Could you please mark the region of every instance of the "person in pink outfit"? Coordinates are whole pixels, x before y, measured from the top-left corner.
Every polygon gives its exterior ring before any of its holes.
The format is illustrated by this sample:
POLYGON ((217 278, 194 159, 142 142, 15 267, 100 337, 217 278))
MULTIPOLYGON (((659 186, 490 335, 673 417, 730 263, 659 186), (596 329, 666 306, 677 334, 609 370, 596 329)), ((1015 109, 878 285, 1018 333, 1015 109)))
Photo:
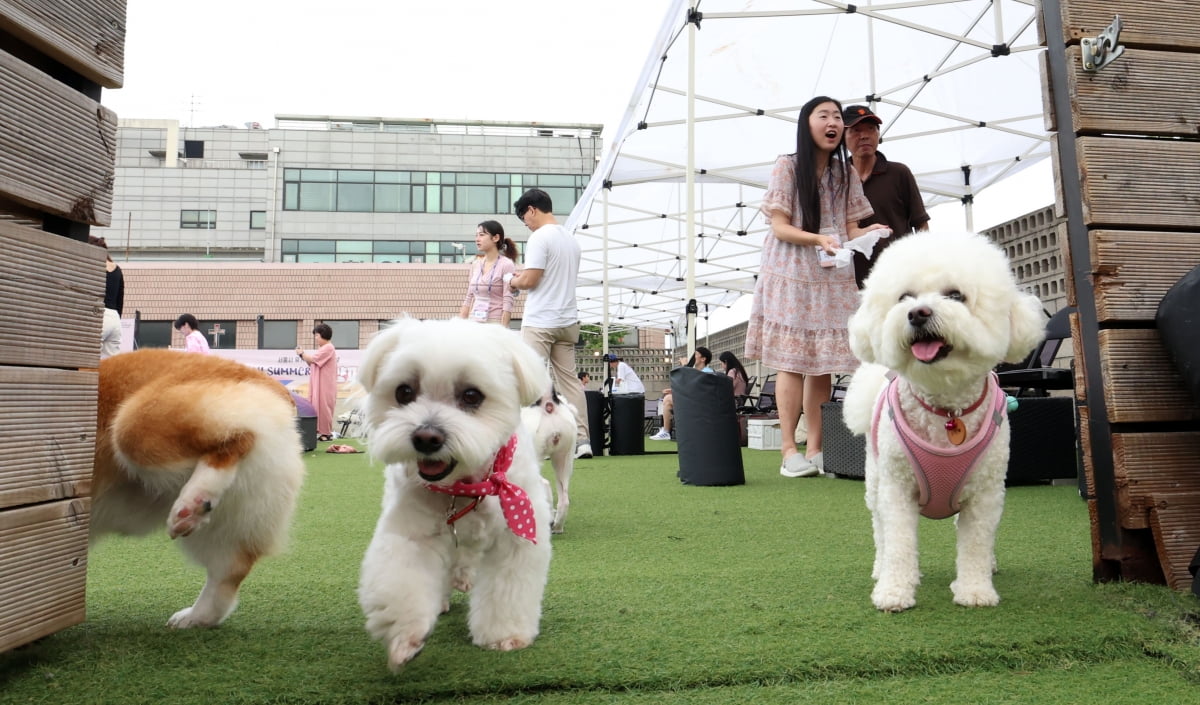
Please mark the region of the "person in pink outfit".
POLYGON ((212 353, 206 337, 199 330, 199 322, 191 313, 186 313, 179 316, 174 323, 174 328, 185 336, 185 351, 206 354, 212 353))
POLYGON ((317 413, 317 432, 319 441, 331 441, 334 413, 337 397, 337 361, 336 350, 331 342, 333 331, 329 325, 322 322, 316 324, 312 331, 317 343, 316 349, 308 354, 298 347, 296 353, 310 368, 309 399, 317 413))
POLYGON ((475 241, 479 256, 470 268, 468 289, 458 316, 481 322, 499 323, 508 327, 513 305, 513 289, 508 285, 515 270, 517 251, 515 243, 505 235, 502 225, 495 220, 486 220, 478 224, 475 241))
POLYGON ((874 212, 863 192, 862 182, 848 166, 842 107, 835 99, 819 95, 801 107, 797 127, 796 152, 777 159, 760 207, 772 230, 764 241, 745 344, 746 356, 778 371, 776 393, 782 437, 780 474, 786 477, 807 477, 823 473, 822 435, 820 405, 831 397, 831 374, 855 369, 858 364, 849 347, 847 324, 859 301, 853 267, 823 267, 817 253, 833 255, 849 240, 886 225, 857 226, 874 212), (805 454, 800 454, 793 439, 802 408, 807 409, 808 441, 805 454))

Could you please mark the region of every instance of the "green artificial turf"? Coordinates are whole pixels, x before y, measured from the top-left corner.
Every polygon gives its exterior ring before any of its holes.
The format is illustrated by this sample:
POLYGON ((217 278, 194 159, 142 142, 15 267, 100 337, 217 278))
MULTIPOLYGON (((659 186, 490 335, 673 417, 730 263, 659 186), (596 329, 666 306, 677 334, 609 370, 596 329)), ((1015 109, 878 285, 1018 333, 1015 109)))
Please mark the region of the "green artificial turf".
MULTIPOLYGON (((922 579, 917 608, 901 614, 879 614, 870 603, 872 546, 861 481, 780 478, 778 452, 745 450, 746 486, 690 487, 679 484, 675 455, 606 457, 577 461, 566 533, 556 537, 540 637, 530 649, 505 654, 472 646, 465 621, 466 597, 458 594, 421 655, 397 675, 387 671, 383 647, 366 634, 355 594, 360 561, 378 514, 383 475, 364 455, 307 454, 309 472, 288 551, 259 564, 243 586, 241 607, 219 629, 176 632, 163 627, 168 616, 193 600, 204 578, 164 537, 105 539, 89 555, 88 621, 0 657, 0 703, 466 703, 598 704, 603 703, 1149 703, 1200 700, 1200 633, 1193 626, 1200 607, 1194 598, 1159 586, 1092 583, 1088 513, 1074 486, 1011 487, 998 541, 1000 607, 968 610, 951 603, 955 538, 951 521, 921 522, 922 579)), ((648 450, 670 449, 673 443, 647 441, 648 450)))

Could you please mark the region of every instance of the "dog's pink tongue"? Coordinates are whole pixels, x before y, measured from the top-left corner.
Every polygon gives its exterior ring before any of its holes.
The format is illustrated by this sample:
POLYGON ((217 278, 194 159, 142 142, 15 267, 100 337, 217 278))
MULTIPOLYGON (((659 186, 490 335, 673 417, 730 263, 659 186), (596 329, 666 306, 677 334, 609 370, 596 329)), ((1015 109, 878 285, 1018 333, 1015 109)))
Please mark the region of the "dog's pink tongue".
POLYGON ((440 475, 445 469, 447 465, 446 461, 420 460, 418 463, 418 470, 421 475, 427 477, 435 477, 440 475))
POLYGON ((911 348, 912 352, 916 358, 924 362, 928 362, 934 359, 944 344, 942 341, 923 341, 914 343, 911 348))

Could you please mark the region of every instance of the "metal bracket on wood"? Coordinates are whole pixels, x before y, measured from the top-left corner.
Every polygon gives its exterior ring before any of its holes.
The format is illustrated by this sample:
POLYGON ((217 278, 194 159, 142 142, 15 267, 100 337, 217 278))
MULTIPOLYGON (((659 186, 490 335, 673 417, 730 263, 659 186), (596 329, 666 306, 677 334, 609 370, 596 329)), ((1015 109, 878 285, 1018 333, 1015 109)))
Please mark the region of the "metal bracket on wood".
POLYGON ((1094 39, 1081 39, 1083 69, 1087 72, 1097 72, 1121 56, 1126 48, 1118 44, 1119 34, 1123 26, 1119 15, 1115 15, 1112 23, 1094 39))

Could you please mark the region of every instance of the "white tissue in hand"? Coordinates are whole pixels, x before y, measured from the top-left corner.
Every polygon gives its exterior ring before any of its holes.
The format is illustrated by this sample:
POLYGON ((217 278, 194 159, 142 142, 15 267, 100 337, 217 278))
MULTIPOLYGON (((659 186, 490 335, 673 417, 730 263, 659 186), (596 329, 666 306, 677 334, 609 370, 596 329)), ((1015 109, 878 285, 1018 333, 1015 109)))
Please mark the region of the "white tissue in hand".
POLYGON ((502 276, 502 281, 506 284, 510 283, 515 274, 512 273, 507 273, 502 276))
POLYGON ((833 257, 833 266, 836 268, 843 268, 849 266, 852 262, 853 256, 851 247, 848 245, 845 247, 837 249, 833 257))
MULTIPOLYGON (((876 245, 881 238, 890 236, 892 233, 891 229, 884 228, 874 230, 851 240, 844 245, 844 249, 862 253, 866 257, 870 257, 876 245)), ((838 266, 846 266, 844 265, 838 264, 838 266)))

